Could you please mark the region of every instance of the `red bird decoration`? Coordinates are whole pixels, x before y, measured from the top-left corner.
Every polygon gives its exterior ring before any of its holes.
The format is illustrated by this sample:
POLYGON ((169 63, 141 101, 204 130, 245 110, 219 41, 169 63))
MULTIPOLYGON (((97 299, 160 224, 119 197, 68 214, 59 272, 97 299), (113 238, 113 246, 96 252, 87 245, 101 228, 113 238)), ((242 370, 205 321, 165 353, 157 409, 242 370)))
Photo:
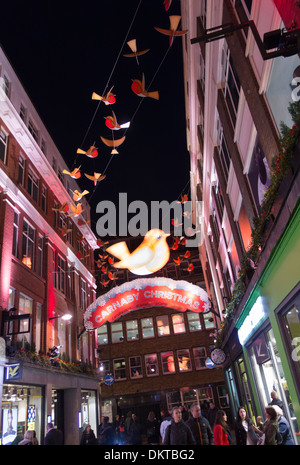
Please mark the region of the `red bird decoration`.
POLYGON ((117 121, 116 116, 114 112, 112 112, 113 116, 107 116, 105 119, 105 124, 109 129, 113 130, 117 130, 127 128, 129 128, 130 124, 130 122, 125 123, 120 125, 117 121))
POLYGON ((143 73, 142 77, 142 81, 138 80, 139 79, 134 79, 132 83, 131 88, 134 93, 140 97, 148 97, 153 98, 157 100, 159 100, 159 92, 157 91, 148 92, 145 88, 145 77, 143 73))
POLYGON ((175 15, 173 16, 169 16, 170 24, 170 28, 169 30, 157 27, 155 27, 156 30, 161 33, 165 35, 169 36, 169 45, 171 46, 175 37, 178 36, 182 36, 184 35, 189 31, 185 30, 179 31, 177 30, 179 23, 181 19, 181 16, 177 16, 175 15))
POLYGON ((94 92, 93 91, 92 98, 94 100, 99 100, 104 102, 106 106, 107 105, 110 105, 115 103, 116 101, 115 95, 111 92, 113 88, 113 86, 108 93, 104 96, 101 96, 94 92))
POLYGON ((96 147, 95 146, 91 146, 87 151, 85 151, 79 148, 77 149, 77 153, 79 154, 83 154, 90 158, 96 158, 98 155, 98 151, 96 147))

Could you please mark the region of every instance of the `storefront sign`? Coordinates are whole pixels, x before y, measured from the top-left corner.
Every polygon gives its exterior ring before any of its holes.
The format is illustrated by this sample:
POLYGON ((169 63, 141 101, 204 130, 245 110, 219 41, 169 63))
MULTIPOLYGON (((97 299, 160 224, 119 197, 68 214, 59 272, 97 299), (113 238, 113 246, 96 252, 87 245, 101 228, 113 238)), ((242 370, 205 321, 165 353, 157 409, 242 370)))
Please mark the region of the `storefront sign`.
POLYGON ((259 337, 253 341, 252 345, 258 366, 264 363, 270 359, 270 357, 268 349, 264 335, 260 336, 262 337, 259 337))
POLYGON ((101 326, 108 321, 110 322, 114 321, 123 315, 131 311, 149 307, 168 307, 182 312, 186 311, 190 311, 198 313, 209 310, 210 304, 207 293, 200 287, 185 281, 177 281, 166 278, 143 278, 127 282, 118 287, 111 289, 108 293, 101 296, 92 304, 88 308, 85 313, 85 324, 87 331, 101 326))
POLYGON ((21 378, 21 363, 13 363, 15 364, 10 364, 5 367, 5 381, 8 381, 17 380, 21 378))
POLYGON ((257 326, 264 319, 265 315, 262 298, 261 296, 258 298, 238 331, 238 335, 241 346, 245 344, 245 342, 257 326))

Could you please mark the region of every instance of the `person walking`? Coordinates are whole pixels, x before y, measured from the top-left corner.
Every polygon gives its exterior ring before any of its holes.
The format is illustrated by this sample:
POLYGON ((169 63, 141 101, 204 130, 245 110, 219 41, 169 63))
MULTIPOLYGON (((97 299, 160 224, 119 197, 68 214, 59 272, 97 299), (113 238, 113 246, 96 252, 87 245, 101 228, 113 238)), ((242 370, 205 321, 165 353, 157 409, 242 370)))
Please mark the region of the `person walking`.
POLYGON ((226 422, 227 422, 227 416, 225 411, 223 410, 218 410, 216 414, 215 423, 213 430, 214 438, 215 445, 230 445, 232 441, 231 440, 231 436, 229 432, 229 428, 226 422))
POLYGON ((44 444, 47 445, 63 445, 63 435, 62 431, 54 427, 53 422, 52 424, 51 422, 47 424, 47 433, 44 440, 44 444))
POLYGON ((172 416, 172 408, 169 408, 168 410, 168 414, 165 414, 161 422, 160 429, 160 433, 162 445, 164 443, 164 439, 166 430, 169 425, 171 424, 172 416))
POLYGON ((257 445, 258 437, 253 429, 253 422, 247 415, 245 408, 241 405, 238 409, 237 416, 235 424, 236 445, 257 445))
POLYGON ((201 416, 201 409, 198 403, 193 403, 190 407, 190 412, 191 414, 189 418, 185 423, 190 428, 195 440, 197 445, 214 445, 214 437, 212 429, 208 421, 205 417, 201 416))
POLYGON ((147 440, 148 444, 159 444, 159 425, 158 421, 155 416, 155 413, 151 410, 148 415, 147 421, 146 424, 147 440))
POLYGON ((181 415, 181 411, 179 407, 173 407, 172 412, 172 417, 171 424, 168 425, 165 434, 163 444, 166 445, 195 445, 196 443, 195 439, 189 426, 184 423, 181 415))
POLYGON ((212 429, 213 429, 215 422, 216 415, 218 410, 213 402, 209 402, 209 407, 207 413, 207 419, 209 422, 212 429))
POLYGON ((296 445, 292 436, 290 424, 283 414, 283 413, 282 409, 278 406, 276 405, 272 405, 272 406, 275 410, 277 414, 277 419, 279 427, 279 432, 282 438, 282 441, 280 445, 296 445))
POLYGON ((80 442, 80 445, 93 445, 97 444, 97 440, 93 430, 92 431, 91 425, 87 424, 82 434, 80 442))
POLYGON ((38 441, 36 437, 36 432, 33 430, 28 430, 25 432, 24 439, 17 444, 19 445, 38 445, 38 441))
POLYGON ((261 416, 257 417, 257 421, 260 426, 254 430, 261 436, 261 442, 259 439, 258 444, 263 445, 277 445, 278 441, 279 425, 277 419, 277 414, 274 406, 267 406, 265 409, 265 413, 266 419, 263 424, 261 416))
POLYGON ((103 422, 100 426, 98 432, 98 436, 97 441, 99 445, 112 445, 114 444, 115 436, 113 427, 109 424, 109 419, 108 415, 103 417, 103 422))
POLYGON ((129 441, 128 441, 130 445, 141 445, 142 443, 142 430, 141 425, 135 413, 132 413, 132 421, 129 428, 129 441))

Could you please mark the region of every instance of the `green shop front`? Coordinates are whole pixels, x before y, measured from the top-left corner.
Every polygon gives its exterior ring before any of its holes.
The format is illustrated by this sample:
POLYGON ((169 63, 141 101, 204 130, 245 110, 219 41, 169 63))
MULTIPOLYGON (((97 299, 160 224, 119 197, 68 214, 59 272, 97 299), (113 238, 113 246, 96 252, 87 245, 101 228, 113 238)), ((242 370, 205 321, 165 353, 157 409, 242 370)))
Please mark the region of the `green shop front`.
POLYGON ((236 406, 241 399, 250 416, 264 415, 265 407, 272 402, 271 394, 274 390, 283 403, 283 411, 291 426, 292 433, 296 444, 300 444, 300 435, 299 431, 300 421, 300 284, 299 280, 300 272, 300 207, 299 203, 292 214, 284 231, 272 252, 264 269, 254 287, 235 325, 237 338, 236 345, 241 349, 234 362, 235 367, 242 363, 236 381, 230 380, 231 366, 226 372, 232 398, 236 406), (240 396, 233 391, 241 384, 244 395, 240 396))

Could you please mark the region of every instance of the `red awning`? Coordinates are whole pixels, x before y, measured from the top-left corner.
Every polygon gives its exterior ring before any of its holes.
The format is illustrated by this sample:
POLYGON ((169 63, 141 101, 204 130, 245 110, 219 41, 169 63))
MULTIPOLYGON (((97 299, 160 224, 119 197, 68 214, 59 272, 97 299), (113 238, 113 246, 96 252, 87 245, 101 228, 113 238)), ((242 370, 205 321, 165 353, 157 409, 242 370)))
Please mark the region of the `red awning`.
POLYGON ((296 1, 294 0, 273 0, 278 10, 286 28, 288 29, 293 28, 300 28, 300 8, 296 5, 296 1))

